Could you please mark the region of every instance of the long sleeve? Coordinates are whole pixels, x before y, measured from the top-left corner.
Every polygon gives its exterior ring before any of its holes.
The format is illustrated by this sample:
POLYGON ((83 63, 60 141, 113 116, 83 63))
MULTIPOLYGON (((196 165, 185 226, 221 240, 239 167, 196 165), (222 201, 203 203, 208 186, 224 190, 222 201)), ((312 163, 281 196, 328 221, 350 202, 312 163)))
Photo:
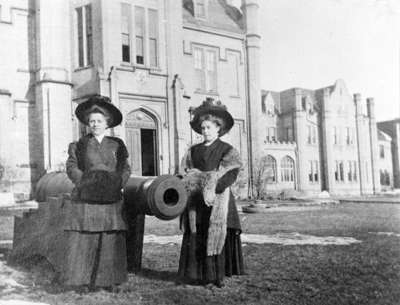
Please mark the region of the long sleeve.
POLYGON ((131 169, 128 160, 129 155, 126 147, 125 144, 121 141, 118 153, 118 159, 119 164, 118 169, 120 172, 122 180, 122 187, 124 187, 129 179, 131 173, 131 169))
POLYGON ((238 151, 232 147, 224 155, 220 163, 220 168, 224 168, 228 171, 221 177, 219 179, 216 186, 216 194, 222 193, 225 189, 233 184, 236 180, 242 165, 241 159, 238 151))
POLYGON ((76 185, 80 182, 83 172, 79 169, 78 165, 77 150, 77 144, 78 143, 74 142, 69 144, 68 153, 68 158, 66 162, 66 168, 67 174, 71 181, 76 185))
POLYGON ((224 174, 220 179, 219 177, 216 187, 216 193, 219 194, 223 192, 226 188, 230 186, 236 181, 239 171, 238 167, 237 169, 233 169, 224 174))

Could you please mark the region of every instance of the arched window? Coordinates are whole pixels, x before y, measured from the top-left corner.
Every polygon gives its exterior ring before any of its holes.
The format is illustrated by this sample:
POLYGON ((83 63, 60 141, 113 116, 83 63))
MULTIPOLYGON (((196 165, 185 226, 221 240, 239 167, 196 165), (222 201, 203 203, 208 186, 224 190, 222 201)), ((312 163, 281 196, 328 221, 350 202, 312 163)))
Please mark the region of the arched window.
POLYGON ((284 182, 294 182, 294 160, 288 156, 285 156, 281 161, 281 181, 284 182))
POLYGON ((276 183, 277 179, 277 173, 276 162, 275 158, 270 155, 267 155, 266 160, 266 174, 267 172, 266 178, 266 182, 270 184, 272 183, 276 183))

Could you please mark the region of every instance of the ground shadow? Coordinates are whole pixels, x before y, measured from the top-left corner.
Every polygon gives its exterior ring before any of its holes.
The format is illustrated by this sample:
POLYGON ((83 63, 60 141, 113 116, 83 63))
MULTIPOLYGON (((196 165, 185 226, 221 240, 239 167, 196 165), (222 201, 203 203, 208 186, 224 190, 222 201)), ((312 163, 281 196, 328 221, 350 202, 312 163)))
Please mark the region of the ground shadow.
POLYGON ((175 282, 178 280, 178 276, 177 272, 165 271, 155 270, 143 268, 140 272, 137 273, 137 275, 142 276, 149 279, 156 280, 166 281, 171 282, 175 282))

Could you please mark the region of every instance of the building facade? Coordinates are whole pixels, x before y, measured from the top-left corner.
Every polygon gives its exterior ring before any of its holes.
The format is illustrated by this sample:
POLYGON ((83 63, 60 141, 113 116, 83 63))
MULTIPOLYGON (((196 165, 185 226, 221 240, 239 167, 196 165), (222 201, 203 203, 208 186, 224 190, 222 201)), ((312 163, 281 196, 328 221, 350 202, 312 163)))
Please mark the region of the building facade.
POLYGON ((380 122, 379 121, 377 125, 379 129, 385 136, 385 140, 380 145, 380 156, 384 164, 382 167, 382 170, 384 174, 386 184, 391 181, 390 185, 396 188, 400 188, 400 119, 395 119, 392 120, 380 122), (387 177, 386 173, 389 173, 389 182, 387 177), (390 172, 393 176, 393 179, 390 179, 390 172), (390 171, 390 164, 392 168, 392 171, 390 171))
POLYGON ((347 194, 355 195, 364 194, 372 194, 380 191, 380 185, 377 131, 374 113, 374 101, 371 97, 364 102, 359 94, 351 95, 342 80, 338 80, 331 86, 315 90, 295 88, 279 92, 263 91, 262 110, 264 117, 264 152, 268 160, 267 165, 271 168, 267 173, 272 173, 272 177, 266 179, 265 187, 268 192, 279 191, 286 189, 294 189, 310 194, 315 194, 325 190, 332 194, 342 195, 347 194))
MULTIPOLYGON (((378 143, 379 151, 378 166, 379 170, 380 182, 382 190, 389 190, 394 188, 393 169, 392 145, 392 138, 387 134, 380 130, 378 130, 378 143)), ((378 125, 379 127, 379 122, 378 125)))
MULTIPOLYGON (((2 174, 1 189, 19 193, 29 193, 37 180, 46 172, 63 170, 68 143, 79 138, 86 130, 74 116, 74 110, 79 103, 92 94, 107 95, 122 110, 124 121, 109 133, 121 137, 127 144, 133 174, 150 176, 177 172, 184 152, 190 145, 201 139, 189 129, 191 110, 208 97, 224 101, 235 120, 235 127, 224 139, 239 149, 247 167, 252 144, 256 147, 256 128, 250 125, 248 118, 259 115, 261 92, 259 85, 259 61, 258 4, 256 0, 243 1, 241 11, 224 0, 129 0, 119 1, 89 0, 58 0, 12 1, 1 0, 0 34, 7 39, 8 48, 0 51, 2 56, 0 97, 1 105, 0 151, 2 174)), ((247 180, 240 191, 245 192, 247 180)), ((247 177, 248 166, 242 174, 247 177)))
MULTIPOLYGON (((222 100, 234 117, 235 126, 223 139, 238 148, 244 162, 244 166, 234 190, 237 196, 246 197, 256 188, 266 192, 280 192, 286 188, 313 194, 325 190, 335 194, 368 194, 380 191, 380 166, 395 175, 394 186, 398 180, 395 170, 389 171, 389 165, 379 158, 378 137, 372 99, 367 100, 367 108, 359 95, 350 96, 342 80, 332 86, 316 90, 296 88, 280 92, 262 91, 260 85, 260 41, 257 0, 243 0, 240 10, 225 0, 28 0, 0 0, 0 34, 7 43, 7 48, 0 48, 1 63, 0 70, 0 190, 30 196, 38 179, 46 172, 63 170, 69 144, 87 131, 75 118, 74 111, 78 104, 93 94, 107 95, 124 115, 123 123, 109 132, 122 138, 127 143, 133 175, 151 176, 178 173, 180 161, 186 149, 202 139, 190 129, 191 111, 207 98, 222 100)), ((391 132, 383 130, 387 137, 381 135, 379 139, 387 148, 388 138, 397 139, 391 132)), ((393 161, 397 159, 392 146, 393 161)))

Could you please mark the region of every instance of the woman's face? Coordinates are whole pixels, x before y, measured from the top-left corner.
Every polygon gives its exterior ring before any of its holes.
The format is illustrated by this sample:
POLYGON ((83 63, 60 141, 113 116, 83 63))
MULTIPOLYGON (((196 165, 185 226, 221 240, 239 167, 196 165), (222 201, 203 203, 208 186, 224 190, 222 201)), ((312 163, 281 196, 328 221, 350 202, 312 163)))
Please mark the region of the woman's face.
POLYGON ((211 121, 207 120, 206 120, 201 123, 201 130, 205 141, 208 142, 212 141, 218 137, 220 128, 217 124, 211 121))
POLYGON ((107 121, 104 115, 100 113, 91 113, 89 116, 88 123, 90 130, 93 135, 98 136, 104 134, 106 129, 107 129, 108 125, 107 126, 107 121))

